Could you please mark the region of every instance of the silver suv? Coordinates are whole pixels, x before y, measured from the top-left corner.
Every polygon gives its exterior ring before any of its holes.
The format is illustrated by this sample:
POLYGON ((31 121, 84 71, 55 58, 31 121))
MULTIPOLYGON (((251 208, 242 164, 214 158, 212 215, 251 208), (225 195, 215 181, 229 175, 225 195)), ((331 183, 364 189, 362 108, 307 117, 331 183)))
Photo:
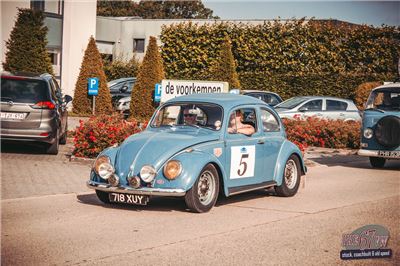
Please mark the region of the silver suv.
POLYGON ((67 117, 66 104, 73 99, 68 94, 63 98, 58 84, 54 77, 49 74, 38 75, 25 73, 21 74, 1 73, 1 106, 0 110, 1 124, 1 140, 26 141, 33 141, 45 143, 47 153, 52 154, 58 154, 59 144, 65 144, 67 137, 67 117))
POLYGON ((330 119, 334 120, 339 119, 347 121, 361 121, 361 117, 359 111, 353 102, 353 101, 341 98, 321 96, 303 96, 299 97, 293 97, 279 104, 274 107, 281 118, 296 119, 303 119, 314 116, 323 119, 330 119))

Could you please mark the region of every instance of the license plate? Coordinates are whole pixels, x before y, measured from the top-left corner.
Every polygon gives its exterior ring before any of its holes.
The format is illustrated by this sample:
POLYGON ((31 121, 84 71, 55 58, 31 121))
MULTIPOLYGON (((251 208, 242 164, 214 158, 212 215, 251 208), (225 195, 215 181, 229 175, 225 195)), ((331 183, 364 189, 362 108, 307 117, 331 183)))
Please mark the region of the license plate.
POLYGON ((26 113, 15 113, 1 112, 0 116, 2 120, 3 119, 17 120, 21 120, 25 119, 26 113))
POLYGON ((378 151, 378 155, 380 156, 394 158, 400 158, 400 151, 378 151))
POLYGON ((149 200, 149 196, 145 195, 124 194, 121 193, 110 193, 109 196, 110 202, 123 203, 135 205, 147 205, 147 204, 149 200))

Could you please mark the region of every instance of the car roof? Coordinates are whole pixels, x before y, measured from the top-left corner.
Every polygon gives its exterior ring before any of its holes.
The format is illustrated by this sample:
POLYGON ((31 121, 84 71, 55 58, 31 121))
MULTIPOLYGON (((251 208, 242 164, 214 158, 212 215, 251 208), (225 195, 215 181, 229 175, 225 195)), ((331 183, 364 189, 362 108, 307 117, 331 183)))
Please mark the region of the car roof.
POLYGON ((331 96, 296 96, 291 98, 302 98, 307 100, 312 99, 322 99, 335 100, 339 100, 349 102, 353 102, 352 100, 348 99, 342 98, 331 96))
POLYGON ((15 77, 31 79, 46 79, 46 80, 52 77, 52 75, 48 73, 44 73, 40 74, 41 73, 25 72, 11 72, 3 71, 5 72, 1 72, 1 76, 4 77, 15 77))
POLYGON ((269 91, 255 90, 242 90, 240 91, 243 95, 243 93, 266 93, 271 94, 278 95, 277 93, 269 91))
POLYGON ((393 82, 395 83, 391 83, 383 85, 382 85, 374 89, 373 90, 373 91, 386 88, 398 88, 396 89, 400 90, 400 82, 393 82))
POLYGON ((245 95, 241 95, 229 93, 209 93, 207 94, 196 94, 177 97, 169 100, 165 103, 188 102, 202 102, 218 104, 226 109, 229 109, 239 105, 245 105, 243 104, 252 105, 259 105, 268 106, 267 104, 259 99, 245 95))

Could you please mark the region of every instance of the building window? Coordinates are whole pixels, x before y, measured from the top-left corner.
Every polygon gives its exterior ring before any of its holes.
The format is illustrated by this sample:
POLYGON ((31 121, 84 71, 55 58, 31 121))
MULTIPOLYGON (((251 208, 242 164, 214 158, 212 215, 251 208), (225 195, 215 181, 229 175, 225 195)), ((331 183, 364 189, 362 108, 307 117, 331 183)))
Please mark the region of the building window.
POLYGON ((51 61, 52 65, 58 65, 58 54, 59 53, 55 52, 52 51, 48 53, 51 61))
POLYGON ((144 53, 145 43, 145 39, 134 39, 133 42, 133 51, 139 53, 144 53))
POLYGON ((35 10, 44 11, 45 9, 45 1, 43 0, 31 0, 31 9, 35 10))

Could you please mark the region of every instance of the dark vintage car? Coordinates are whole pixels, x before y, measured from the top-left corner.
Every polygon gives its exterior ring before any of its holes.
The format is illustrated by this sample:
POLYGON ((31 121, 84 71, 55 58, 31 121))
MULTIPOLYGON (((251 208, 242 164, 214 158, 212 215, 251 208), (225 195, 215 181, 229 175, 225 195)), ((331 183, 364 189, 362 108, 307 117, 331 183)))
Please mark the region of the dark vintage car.
POLYGON ((132 77, 128 77, 130 78, 122 78, 114 80, 111 81, 107 83, 108 87, 109 87, 112 98, 112 102, 115 109, 118 105, 118 101, 122 98, 126 97, 131 96, 132 90, 136 81, 136 78, 132 77))
POLYGON ((169 100, 158 108, 144 131, 129 137, 119 146, 107 148, 97 157, 87 183, 88 187, 95 190, 99 199, 105 203, 147 204, 151 196, 168 196, 183 197, 189 209, 195 212, 208 212, 215 204, 219 194, 230 196, 253 190, 274 187, 277 194, 281 196, 294 196, 299 188, 300 178, 306 171, 301 151, 295 144, 287 140, 284 126, 274 109, 261 100, 247 96, 225 93, 219 94, 197 94, 179 97, 169 100))
POLYGON ((33 141, 47 144, 47 152, 50 154, 57 154, 59 149, 59 144, 65 144, 67 139, 67 129, 68 131, 66 104, 73 99, 68 95, 62 96, 61 90, 57 82, 53 76, 49 74, 33 74, 23 73, 19 74, 5 73, 1 73, 1 137, 2 141, 6 140, 21 141, 33 141))
POLYGON ((398 82, 392 84, 384 85, 377 88, 372 91, 367 101, 363 115, 362 123, 361 142, 361 148, 358 153, 359 155, 369 157, 372 167, 383 168, 387 159, 400 159, 400 83, 398 82))

